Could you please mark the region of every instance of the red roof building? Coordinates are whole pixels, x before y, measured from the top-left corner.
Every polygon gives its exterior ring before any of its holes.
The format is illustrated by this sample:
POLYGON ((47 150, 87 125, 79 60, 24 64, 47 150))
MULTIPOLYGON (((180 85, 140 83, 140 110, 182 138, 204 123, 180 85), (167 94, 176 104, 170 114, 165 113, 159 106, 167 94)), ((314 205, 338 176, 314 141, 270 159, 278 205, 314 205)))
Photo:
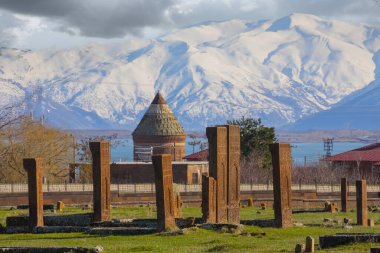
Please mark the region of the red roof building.
POLYGON ((187 161, 208 161, 208 158, 209 154, 208 149, 203 150, 184 157, 183 159, 185 159, 187 161))
POLYGON ((363 147, 348 151, 326 158, 325 157, 325 161, 329 161, 333 163, 334 167, 346 168, 351 170, 358 169, 361 174, 373 173, 375 169, 379 169, 380 163, 380 143, 374 143, 363 147))

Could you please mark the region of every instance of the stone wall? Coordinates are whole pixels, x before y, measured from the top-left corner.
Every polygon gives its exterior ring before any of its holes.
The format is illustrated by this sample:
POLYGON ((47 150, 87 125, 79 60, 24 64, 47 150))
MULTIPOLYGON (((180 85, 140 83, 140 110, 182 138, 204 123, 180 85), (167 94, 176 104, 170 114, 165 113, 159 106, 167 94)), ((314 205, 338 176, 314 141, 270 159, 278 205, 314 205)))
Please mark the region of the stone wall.
MULTIPOLYGON (((323 207, 326 200, 336 203, 340 210, 340 192, 328 193, 317 193, 314 191, 292 191, 292 206, 295 207, 308 208, 323 207)), ((92 203, 93 196, 91 192, 51 192, 47 193, 44 193, 44 204, 54 204, 58 201, 62 201, 66 204, 71 205, 80 205, 92 203)), ((137 193, 119 194, 116 192, 111 192, 111 203, 114 204, 137 205, 151 203, 152 205, 155 201, 155 193, 137 193)), ((260 203, 265 203, 271 207, 273 203, 273 191, 245 191, 241 193, 241 198, 243 202, 250 198, 254 200, 254 205, 260 205, 260 203)), ((27 193, 14 193, 12 194, 0 194, 0 206, 15 206, 29 203, 27 193)), ((202 197, 200 192, 181 192, 181 198, 184 203, 184 207, 191 206, 200 207, 202 197)), ((380 205, 380 197, 378 192, 368 192, 368 206, 380 205)), ((349 193, 348 210, 352 209, 356 209, 355 193, 349 193)))

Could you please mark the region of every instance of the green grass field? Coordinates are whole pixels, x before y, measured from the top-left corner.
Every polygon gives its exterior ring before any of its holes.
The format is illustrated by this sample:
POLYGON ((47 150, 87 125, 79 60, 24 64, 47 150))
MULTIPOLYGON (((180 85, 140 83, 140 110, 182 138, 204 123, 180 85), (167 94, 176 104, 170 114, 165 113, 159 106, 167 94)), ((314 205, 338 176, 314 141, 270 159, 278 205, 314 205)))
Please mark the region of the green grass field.
MULTIPOLYGON (((94 247, 100 244, 108 252, 225 252, 294 252, 294 248, 297 243, 304 243, 306 236, 313 236, 318 244, 319 235, 334 234, 340 232, 348 232, 352 233, 363 232, 375 233, 379 231, 380 224, 372 228, 364 228, 356 226, 349 230, 342 228, 343 217, 349 217, 355 224, 357 215, 353 212, 348 213, 306 213, 293 215, 293 221, 303 223, 306 227, 297 227, 285 229, 265 228, 250 226, 245 226, 243 230, 250 232, 265 233, 265 235, 253 236, 228 234, 200 229, 189 230, 183 235, 170 236, 159 234, 136 236, 96 236, 79 233, 61 234, 14 234, 10 235, 0 234, 0 247, 9 246, 71 246, 94 247), (330 218, 340 223, 330 222, 324 223, 323 218, 330 218)), ((143 218, 148 217, 153 218, 157 215, 152 208, 144 207, 112 208, 112 218, 127 218, 136 217, 143 218)), ((263 211, 256 207, 246 207, 241 209, 241 219, 260 219, 273 218, 273 209, 263 211)), ((320 252, 368 252, 371 244, 366 243, 334 248, 320 252)), ((5 217, 13 215, 25 215, 28 210, 11 210, 0 207, 0 223, 5 224, 5 217)), ((183 217, 201 216, 200 208, 183 208, 183 217)), ((78 208, 66 207, 62 214, 87 212, 78 208)), ((380 218, 380 213, 369 213, 369 218, 373 218, 378 222, 380 218)))

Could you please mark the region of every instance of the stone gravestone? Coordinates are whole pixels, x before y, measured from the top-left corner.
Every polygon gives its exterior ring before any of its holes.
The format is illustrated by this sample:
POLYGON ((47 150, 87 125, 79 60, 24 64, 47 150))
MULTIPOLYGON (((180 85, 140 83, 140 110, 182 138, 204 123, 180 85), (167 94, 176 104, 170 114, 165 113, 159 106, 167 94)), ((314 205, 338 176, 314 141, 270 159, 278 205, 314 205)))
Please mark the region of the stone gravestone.
POLYGON ((171 161, 172 159, 170 154, 164 154, 160 155, 152 155, 152 161, 154 169, 155 177, 156 197, 158 228, 161 231, 171 230, 176 227, 175 220, 175 199, 173 187, 172 165, 171 161))
POLYGON ((357 180, 356 183, 356 197, 357 217, 357 225, 365 226, 366 228, 367 224, 367 197, 366 180, 357 180))
POLYGON ((270 145, 270 149, 272 157, 273 171, 273 186, 274 200, 275 222, 275 226, 280 228, 291 227, 292 225, 292 219, 291 196, 291 151, 290 144, 284 143, 275 143, 270 145))
POLYGON ((228 223, 240 224, 240 209, 239 205, 240 199, 240 127, 237 125, 226 125, 227 133, 227 215, 228 223))
POLYGON ((180 194, 181 193, 175 193, 175 218, 182 218, 182 200, 180 194))
POLYGON ((98 142, 90 142, 89 146, 92 154, 93 164, 93 192, 94 214, 94 222, 99 222, 106 221, 110 219, 110 147, 109 142, 105 141, 98 142))
POLYGON ((208 223, 216 223, 216 182, 214 178, 206 176, 207 175, 202 175, 202 211, 203 217, 202 215, 203 222, 208 223))
POLYGON ((209 147, 209 176, 216 180, 216 223, 227 223, 228 219, 227 214, 227 184, 228 180, 227 173, 227 131, 226 127, 216 127, 206 127, 206 134, 208 139, 209 147))
POLYGON ((29 158, 27 159, 23 159, 23 168, 27 171, 28 179, 28 187, 29 209, 29 223, 30 227, 37 227, 44 226, 43 215, 43 193, 42 186, 43 164, 43 158, 29 158))
POLYGON ((347 178, 341 178, 341 211, 343 212, 347 212, 348 193, 348 187, 347 178))
POLYGON ((315 249, 315 245, 314 238, 310 236, 306 237, 306 247, 305 252, 310 253, 314 253, 315 249))

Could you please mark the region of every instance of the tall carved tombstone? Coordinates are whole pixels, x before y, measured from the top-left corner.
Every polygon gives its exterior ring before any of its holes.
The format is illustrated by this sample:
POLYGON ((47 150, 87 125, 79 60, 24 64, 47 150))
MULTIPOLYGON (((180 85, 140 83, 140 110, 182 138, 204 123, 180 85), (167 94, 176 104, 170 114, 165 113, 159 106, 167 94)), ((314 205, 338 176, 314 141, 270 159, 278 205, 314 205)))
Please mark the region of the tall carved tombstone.
POLYGON ((356 183, 356 196, 357 216, 357 225, 360 225, 366 227, 368 223, 367 222, 367 191, 366 186, 367 188, 366 180, 357 180, 356 183))
POLYGON ((173 183, 172 166, 171 159, 172 159, 170 154, 164 154, 160 155, 152 155, 152 161, 154 169, 155 177, 156 197, 158 228, 160 231, 170 230, 176 227, 175 220, 175 199, 173 187, 173 183))
POLYGON ((106 221, 110 219, 110 146, 109 142, 105 141, 98 142, 90 142, 89 146, 92 154, 93 164, 93 192, 94 214, 94 221, 99 222, 106 221))
POLYGON ((209 176, 216 180, 216 223, 225 223, 228 221, 227 212, 227 184, 228 180, 227 173, 227 131, 226 127, 221 127, 206 127, 206 134, 208 139, 209 147, 209 176))
POLYGON ((341 211, 343 212, 347 212, 348 193, 348 185, 347 178, 341 178, 341 211))
POLYGON ((202 211, 203 217, 202 215, 203 222, 208 223, 216 223, 216 182, 214 178, 204 175, 202 175, 202 211))
POLYGON ((23 159, 23 168, 27 171, 28 179, 28 187, 29 209, 29 227, 37 227, 44 226, 43 215, 43 193, 42 186, 43 164, 43 158, 29 158, 27 159, 23 159))
POLYGON ((237 125, 226 125, 227 133, 227 194, 227 211, 228 223, 240 224, 240 209, 239 205, 240 201, 240 127, 237 125))
POLYGON ((292 225, 292 219, 291 196, 291 151, 290 144, 284 143, 275 143, 270 145, 270 149, 272 157, 273 171, 273 184, 274 200, 275 222, 275 226, 280 228, 291 227, 292 225))

